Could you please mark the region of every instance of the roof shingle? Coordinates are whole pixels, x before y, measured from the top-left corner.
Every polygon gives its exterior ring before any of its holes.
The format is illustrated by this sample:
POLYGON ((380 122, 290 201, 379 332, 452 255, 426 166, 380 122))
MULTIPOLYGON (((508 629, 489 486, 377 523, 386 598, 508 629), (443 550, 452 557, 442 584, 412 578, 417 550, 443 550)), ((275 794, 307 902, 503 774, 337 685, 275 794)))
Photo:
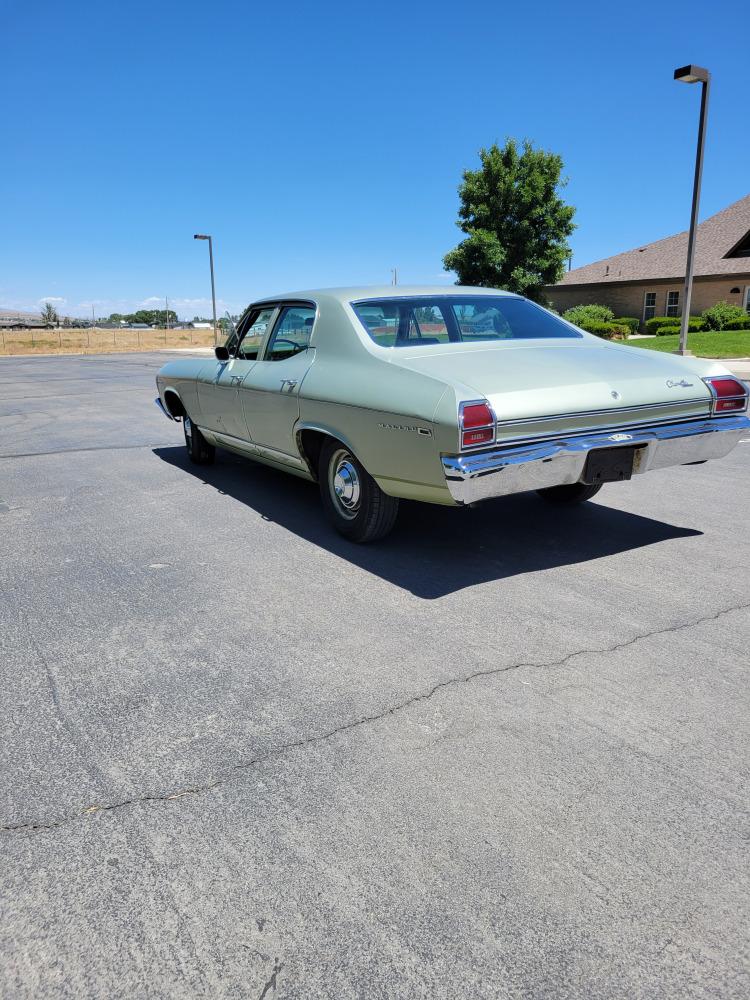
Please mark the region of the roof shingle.
MULTIPOLYGON (((685 274, 687 251, 687 231, 566 272, 559 285, 570 285, 632 281, 644 281, 681 278, 685 274)), ((750 257, 728 258, 724 257, 750 232, 750 194, 698 224, 694 275, 730 275, 750 272, 750 257)))

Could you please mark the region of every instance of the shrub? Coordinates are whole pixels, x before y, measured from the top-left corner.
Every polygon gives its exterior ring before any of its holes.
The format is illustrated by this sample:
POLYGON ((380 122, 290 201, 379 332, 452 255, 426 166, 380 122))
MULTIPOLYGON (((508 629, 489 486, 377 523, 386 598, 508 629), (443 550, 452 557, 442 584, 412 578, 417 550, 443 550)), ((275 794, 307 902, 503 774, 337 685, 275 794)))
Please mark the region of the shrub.
POLYGON ((580 327, 585 328, 583 323, 604 323, 611 322, 614 318, 614 312, 606 306, 592 304, 590 305, 579 305, 566 310, 563 314, 563 318, 569 322, 580 327))
POLYGON ((750 330, 750 315, 746 314, 744 318, 733 319, 726 322, 722 330, 750 330))
POLYGON ((737 305, 731 304, 724 301, 719 301, 713 306, 707 309, 702 313, 702 317, 707 329, 716 330, 720 330, 725 328, 725 324, 732 321, 746 318, 747 314, 743 308, 737 305))
POLYGON ((580 328, 604 339, 625 339, 628 335, 629 329, 626 325, 612 322, 605 322, 590 321, 578 324, 580 328))
POLYGON ((658 329, 664 326, 675 325, 679 326, 680 322, 680 317, 673 317, 655 316, 650 319, 645 321, 645 326, 647 334, 655 336, 658 329))
POLYGON ((636 317, 617 317, 613 319, 614 323, 627 326, 631 335, 637 333, 640 326, 640 320, 636 317))
MULTIPOLYGON (((680 334, 680 325, 670 324, 659 327, 655 332, 655 336, 674 336, 680 334)), ((705 326, 702 321, 696 318, 691 318, 688 325, 688 333, 700 332, 705 330, 705 326)))
MULTIPOLYGON (((645 322, 646 331, 649 335, 654 336, 659 335, 658 331, 663 328, 671 327, 671 333, 679 333, 681 322, 681 317, 655 317, 645 322)), ((689 332, 699 332, 706 329, 705 323, 701 317, 691 316, 689 320, 688 327, 689 332)))

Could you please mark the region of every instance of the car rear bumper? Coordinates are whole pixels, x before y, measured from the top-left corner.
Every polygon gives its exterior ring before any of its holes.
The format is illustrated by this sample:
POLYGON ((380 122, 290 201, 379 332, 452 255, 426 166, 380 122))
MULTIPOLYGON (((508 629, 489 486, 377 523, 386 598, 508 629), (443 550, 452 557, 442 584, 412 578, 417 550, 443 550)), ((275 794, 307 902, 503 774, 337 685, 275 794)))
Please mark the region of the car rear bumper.
POLYGON ((638 474, 671 466, 701 462, 726 456, 750 429, 750 420, 745 412, 737 415, 706 418, 646 428, 623 427, 620 431, 564 437, 502 447, 461 455, 443 455, 442 461, 446 484, 456 504, 468 504, 494 497, 580 482, 588 454, 593 450, 621 446, 636 447, 633 473, 638 474))

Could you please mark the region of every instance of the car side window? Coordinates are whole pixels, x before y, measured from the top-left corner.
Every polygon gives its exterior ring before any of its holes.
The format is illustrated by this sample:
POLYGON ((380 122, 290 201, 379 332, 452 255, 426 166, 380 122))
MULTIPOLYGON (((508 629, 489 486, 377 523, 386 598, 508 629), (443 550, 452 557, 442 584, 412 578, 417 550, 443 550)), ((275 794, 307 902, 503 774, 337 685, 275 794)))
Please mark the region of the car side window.
POLYGON ((266 351, 265 360, 274 361, 284 360, 308 349, 316 312, 313 307, 297 306, 288 306, 283 308, 275 327, 266 351))
POLYGON ((273 307, 261 308, 251 317, 241 341, 236 356, 241 359, 248 360, 256 360, 263 340, 266 334, 268 325, 272 318, 274 311, 273 307))

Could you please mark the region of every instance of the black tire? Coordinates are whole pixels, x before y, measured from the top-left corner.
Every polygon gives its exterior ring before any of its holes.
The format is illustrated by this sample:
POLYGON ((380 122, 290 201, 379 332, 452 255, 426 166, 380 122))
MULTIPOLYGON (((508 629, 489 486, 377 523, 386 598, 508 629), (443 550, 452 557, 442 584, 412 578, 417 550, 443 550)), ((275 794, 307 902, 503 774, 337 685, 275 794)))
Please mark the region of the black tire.
POLYGON ((538 494, 545 500, 556 504, 569 505, 586 501, 590 499, 598 493, 601 488, 601 484, 592 485, 581 483, 557 486, 538 490, 538 494))
POLYGON ((328 439, 321 449, 319 464, 319 482, 322 504, 331 523, 345 538, 358 543, 367 543, 383 538, 392 530, 398 511, 398 499, 385 494, 347 447, 335 439, 328 439))
POLYGON ((212 464, 215 459, 215 447, 208 443, 200 431, 192 422, 186 414, 183 418, 183 426, 187 451, 191 462, 201 465, 212 464))

